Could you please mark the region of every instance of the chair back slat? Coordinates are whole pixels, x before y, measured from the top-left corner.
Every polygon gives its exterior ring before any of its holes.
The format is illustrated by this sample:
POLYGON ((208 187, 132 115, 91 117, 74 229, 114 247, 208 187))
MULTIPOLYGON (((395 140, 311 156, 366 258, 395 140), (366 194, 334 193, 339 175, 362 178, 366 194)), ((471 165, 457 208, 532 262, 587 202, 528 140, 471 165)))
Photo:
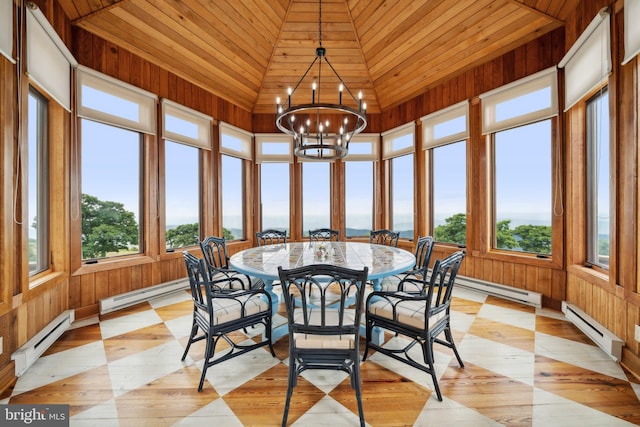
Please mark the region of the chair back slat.
POLYGON ((425 278, 428 269, 433 249, 434 244, 434 240, 432 236, 422 236, 424 237, 419 237, 416 246, 415 253, 416 261, 415 270, 421 270, 424 274, 425 278))
POLYGON ((279 274, 282 286, 289 324, 290 333, 303 332, 307 333, 330 334, 358 333, 365 287, 368 271, 366 267, 362 270, 357 270, 325 264, 316 264, 288 270, 279 267, 279 274), (353 318, 345 316, 348 311, 354 312, 353 318))
POLYGON ((380 244, 390 246, 397 247, 400 233, 396 232, 386 229, 381 229, 377 230, 371 230, 369 237, 369 243, 380 244))
POLYGON ((212 277, 213 269, 227 269, 229 259, 226 248, 226 241, 223 237, 209 236, 200 242, 200 246, 208 269, 209 269, 210 277, 212 277))
POLYGON ((309 242, 328 241, 340 241, 340 234, 339 230, 337 230, 326 228, 318 228, 320 229, 310 230, 309 233, 309 242))
POLYGON ((273 244, 286 244, 287 240, 286 231, 271 229, 265 230, 256 232, 256 237, 257 245, 261 246, 273 244))
POLYGON ((465 255, 465 251, 459 251, 450 255, 443 259, 437 260, 434 265, 429 282, 427 293, 427 301, 430 306, 428 309, 436 309, 443 306, 448 310, 451 301, 454 283, 460 266, 465 255))

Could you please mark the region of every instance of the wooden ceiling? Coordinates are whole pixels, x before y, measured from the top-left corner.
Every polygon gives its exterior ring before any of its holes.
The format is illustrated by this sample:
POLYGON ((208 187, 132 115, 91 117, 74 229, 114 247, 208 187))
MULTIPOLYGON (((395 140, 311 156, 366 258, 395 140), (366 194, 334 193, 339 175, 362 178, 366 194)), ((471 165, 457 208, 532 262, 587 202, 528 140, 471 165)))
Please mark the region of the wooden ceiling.
MULTIPOLYGON (((313 60, 319 43, 319 1, 312 0, 58 0, 73 24, 106 39, 247 110, 256 113, 274 113, 276 96, 284 97, 289 86, 295 85, 313 60)), ((361 90, 369 113, 376 113, 411 99, 444 80, 500 55, 562 25, 580 0, 323 0, 322 5, 322 45, 330 62, 354 94, 361 90)), ((325 67, 321 74, 322 94, 337 93, 333 74, 325 67)), ((295 95, 311 98, 310 85, 302 85, 295 95)))

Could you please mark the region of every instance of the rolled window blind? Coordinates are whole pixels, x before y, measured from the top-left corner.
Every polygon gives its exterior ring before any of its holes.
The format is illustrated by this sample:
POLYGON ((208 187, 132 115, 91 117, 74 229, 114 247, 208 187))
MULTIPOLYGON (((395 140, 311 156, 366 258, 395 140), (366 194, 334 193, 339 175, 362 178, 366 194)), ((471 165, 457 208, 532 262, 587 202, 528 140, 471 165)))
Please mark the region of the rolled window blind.
POLYGON ((548 118, 558 114, 557 89, 557 67, 552 67, 480 95, 482 103, 482 133, 487 134, 508 129, 548 118))
POLYGON ((397 157, 414 152, 415 142, 415 122, 411 122, 385 132, 382 135, 382 159, 388 159, 397 157))
POLYGON ((559 67, 565 69, 565 112, 569 109, 588 93, 603 83, 611 71, 612 67, 611 56, 610 27, 610 15, 607 8, 603 8, 592 21, 560 62, 559 67))
POLYGON ((272 162, 293 163, 293 155, 291 138, 284 134, 255 134, 255 141, 256 163, 267 163, 272 162))
POLYGON ((253 160, 252 140, 253 134, 241 129, 222 122, 220 124, 220 153, 249 160, 253 160))
POLYGON ((13 0, 0 0, 0 53, 13 63, 15 63, 12 53, 13 49, 14 15, 13 16, 14 8, 14 4, 13 0))
POLYGON ((432 148, 452 142, 463 140, 469 137, 469 128, 468 121, 469 105, 468 100, 461 102, 446 108, 435 112, 421 118, 423 134, 423 139, 422 143, 423 149, 432 148))
POLYGON ((131 130, 151 134, 156 134, 156 108, 157 96, 144 90, 83 66, 79 66, 76 78, 77 91, 76 89, 78 116, 131 130))
POLYGON ((57 102, 61 104, 67 111, 71 111, 71 67, 76 67, 78 63, 39 9, 36 7, 27 9, 27 73, 31 79, 57 102))
POLYGON ((200 148, 211 150, 211 130, 213 118, 200 112, 181 105, 166 99, 162 99, 162 106, 163 119, 162 134, 163 138, 200 148))
POLYGON ((624 0, 624 40, 625 56, 622 64, 625 64, 637 56, 640 51, 640 1, 636 0, 624 0))
POLYGON ((343 159, 346 161, 377 161, 380 157, 379 153, 380 137, 378 134, 360 134, 353 137, 350 142, 347 156, 343 159))

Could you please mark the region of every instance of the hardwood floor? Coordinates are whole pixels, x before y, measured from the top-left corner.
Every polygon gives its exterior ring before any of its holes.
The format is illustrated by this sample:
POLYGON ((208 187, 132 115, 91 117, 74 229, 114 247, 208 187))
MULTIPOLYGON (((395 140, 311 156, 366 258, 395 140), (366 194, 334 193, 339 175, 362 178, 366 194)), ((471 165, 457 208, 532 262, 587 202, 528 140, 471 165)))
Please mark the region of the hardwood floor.
MULTIPOLYGON (((458 288, 455 293, 453 307, 454 336, 465 365, 464 369, 459 368, 450 350, 437 348, 436 361, 444 402, 437 401, 428 375, 378 353, 371 356, 362 365, 362 386, 364 411, 367 424, 373 426, 440 425, 444 422, 460 426, 611 426, 640 425, 640 384, 557 312, 537 309, 458 288)), ((202 343, 194 344, 184 362, 180 360, 188 335, 192 308, 189 293, 181 291, 108 315, 76 322, 17 382, 14 388, 0 402, 6 404, 70 404, 71 426, 159 426, 244 425, 261 426, 280 425, 287 382, 287 337, 281 339, 275 344, 276 358, 265 349, 260 349, 210 368, 203 392, 197 392, 204 348, 202 343)), ((340 372, 308 371, 299 380, 293 396, 289 418, 290 425, 344 426, 358 424, 356 401, 347 376, 340 372)), ((387 345, 397 345, 401 337, 387 336, 387 345)), ((248 332, 254 336, 262 332, 256 329, 248 332)), ((237 339, 252 339, 238 333, 237 339)))

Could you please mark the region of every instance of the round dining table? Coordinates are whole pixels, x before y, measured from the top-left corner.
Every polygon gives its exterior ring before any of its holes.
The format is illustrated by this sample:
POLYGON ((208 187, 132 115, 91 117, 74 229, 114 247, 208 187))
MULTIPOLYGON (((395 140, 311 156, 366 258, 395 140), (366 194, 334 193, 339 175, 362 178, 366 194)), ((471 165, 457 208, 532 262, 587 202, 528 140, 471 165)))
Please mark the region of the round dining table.
MULTIPOLYGON (((265 283, 265 290, 271 295, 273 313, 277 313, 279 300, 278 296, 273 290, 273 283, 279 280, 278 267, 289 269, 314 264, 329 264, 356 269, 368 268, 368 279, 372 284, 374 290, 380 290, 382 278, 406 271, 414 267, 416 260, 415 256, 411 252, 395 247, 383 245, 358 242, 340 242, 294 242, 259 246, 241 251, 231 256, 229 263, 231 268, 245 274, 262 279, 265 283)), ((287 333, 286 328, 274 328, 272 335, 274 340, 287 333)), ((374 331, 374 342, 382 342, 383 337, 381 331, 374 331)))

